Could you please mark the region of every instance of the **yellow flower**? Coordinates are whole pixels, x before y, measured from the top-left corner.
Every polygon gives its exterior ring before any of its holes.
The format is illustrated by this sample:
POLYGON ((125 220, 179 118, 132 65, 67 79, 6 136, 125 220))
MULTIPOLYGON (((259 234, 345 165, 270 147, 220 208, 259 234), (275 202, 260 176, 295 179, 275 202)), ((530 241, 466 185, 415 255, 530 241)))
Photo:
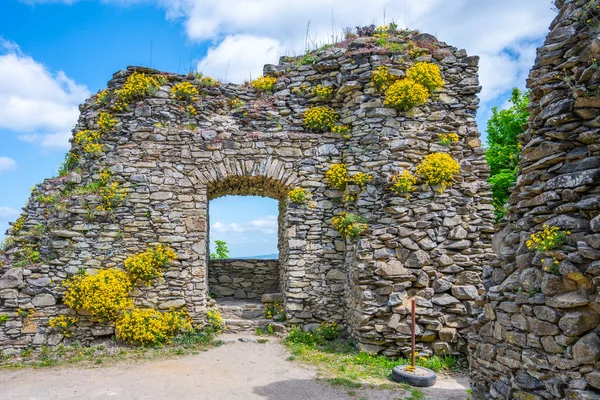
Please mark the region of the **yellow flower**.
POLYGON ((176 258, 176 252, 168 246, 160 244, 153 248, 149 247, 144 252, 128 257, 124 262, 125 269, 129 272, 132 282, 145 282, 148 286, 151 280, 153 279, 162 277, 162 270, 168 263, 176 258))
POLYGON ((170 93, 170 98, 178 100, 194 100, 195 96, 199 95, 198 90, 189 82, 183 82, 175 85, 171 88, 170 93))
POLYGON ((425 103, 429 96, 428 90, 422 85, 411 79, 400 79, 386 89, 385 94, 384 105, 394 107, 403 110, 407 110, 415 106, 420 105, 425 103))
POLYGON ((407 78, 412 80, 428 89, 431 92, 444 86, 444 85, 439 66, 435 64, 426 62, 418 62, 407 70, 406 74, 407 78))
POLYGON ((440 193, 448 186, 451 184, 455 174, 459 173, 460 169, 460 165, 449 155, 443 152, 438 152, 427 155, 417 167, 416 172, 420 176, 429 184, 441 185, 440 193))
POLYGON ((275 84, 277 79, 275 77, 265 76, 261 76, 251 82, 251 86, 255 89, 260 91, 271 92, 273 91, 275 84))
POLYGON ((407 170, 403 170, 401 174, 395 175, 392 178, 392 182, 393 184, 391 190, 397 194, 401 194, 410 192, 414 190, 414 186, 417 182, 417 178, 411 173, 407 170))

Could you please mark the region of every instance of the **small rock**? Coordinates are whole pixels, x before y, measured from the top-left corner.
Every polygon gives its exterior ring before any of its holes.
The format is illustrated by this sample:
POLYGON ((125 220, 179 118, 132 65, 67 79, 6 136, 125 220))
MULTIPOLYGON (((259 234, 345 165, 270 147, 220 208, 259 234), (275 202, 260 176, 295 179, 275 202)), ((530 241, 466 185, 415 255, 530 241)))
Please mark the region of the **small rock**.
POLYGON ((600 338, 594 333, 590 333, 578 340, 577 342, 573 347, 573 358, 578 362, 582 364, 592 364, 599 360, 600 360, 600 338))

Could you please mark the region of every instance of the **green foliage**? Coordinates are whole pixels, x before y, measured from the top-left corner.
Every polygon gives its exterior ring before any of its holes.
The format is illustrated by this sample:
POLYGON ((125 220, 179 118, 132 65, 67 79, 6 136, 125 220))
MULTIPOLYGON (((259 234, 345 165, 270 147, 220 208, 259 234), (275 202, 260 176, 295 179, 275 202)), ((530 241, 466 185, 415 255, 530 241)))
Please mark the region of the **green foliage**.
POLYGON ((490 176, 489 181, 492 191, 493 205, 498 219, 505 215, 505 206, 510 194, 509 190, 516 180, 516 168, 512 170, 502 170, 497 174, 490 176))
POLYGON ((64 161, 60 164, 58 172, 59 176, 63 176, 67 174, 71 171, 74 170, 81 158, 81 156, 71 152, 70 152, 65 155, 64 161))
POLYGON ((0 325, 1 325, 8 321, 9 317, 8 314, 0 314, 0 325))
POLYGON ((514 88, 510 100, 511 107, 500 110, 494 106, 492 116, 487 123, 487 130, 489 147, 486 152, 486 159, 490 167, 491 172, 489 182, 492 187, 493 199, 496 214, 498 219, 502 218, 505 212, 504 207, 509 196, 509 189, 516 180, 516 176, 518 164, 518 157, 521 149, 518 139, 519 135, 524 132, 529 115, 526 109, 529 102, 529 92, 514 88))
POLYGON ((215 253, 210 253, 210 259, 225 259, 229 258, 228 253, 229 255, 229 250, 228 250, 226 242, 221 240, 215 240, 215 246, 216 244, 215 253))

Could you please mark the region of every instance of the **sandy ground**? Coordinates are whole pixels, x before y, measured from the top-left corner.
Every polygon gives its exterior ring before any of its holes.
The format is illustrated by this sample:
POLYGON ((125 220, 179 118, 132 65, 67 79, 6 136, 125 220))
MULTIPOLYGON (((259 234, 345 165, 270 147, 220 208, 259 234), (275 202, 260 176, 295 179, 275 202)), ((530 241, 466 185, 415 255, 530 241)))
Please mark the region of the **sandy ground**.
MULTIPOLYGON (((131 363, 122 362, 112 366, 86 369, 68 366, 44 369, 24 369, 0 372, 0 400, 79 399, 85 400, 104 399, 184 400, 191 399, 223 400, 240 399, 297 400, 320 399, 387 400, 408 398, 409 394, 401 389, 390 391, 383 391, 372 389, 350 389, 334 386, 316 379, 316 369, 285 360, 289 355, 282 345, 273 340, 266 344, 238 342, 236 337, 225 335, 227 344, 196 355, 182 357, 174 359, 131 363)), ((466 400, 467 378, 460 376, 453 379, 441 376, 434 387, 422 389, 428 399, 466 400)))

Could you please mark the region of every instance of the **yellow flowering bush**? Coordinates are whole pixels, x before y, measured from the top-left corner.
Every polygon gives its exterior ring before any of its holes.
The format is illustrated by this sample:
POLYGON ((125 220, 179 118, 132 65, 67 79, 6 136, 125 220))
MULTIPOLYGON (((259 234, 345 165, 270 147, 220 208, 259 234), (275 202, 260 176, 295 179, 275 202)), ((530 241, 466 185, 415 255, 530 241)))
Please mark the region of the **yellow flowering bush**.
POLYGON ((116 102, 115 105, 115 110, 119 111, 123 111, 127 110, 130 102, 156 93, 160 87, 163 81, 163 79, 159 77, 137 72, 134 72, 129 76, 121 89, 115 91, 116 102))
POLYGON ((99 270, 95 275, 88 276, 84 275, 77 275, 64 282, 63 285, 66 289, 63 301, 68 307, 74 310, 84 310, 88 312, 92 318, 101 322, 113 321, 124 311, 133 307, 133 302, 129 296, 129 292, 132 288, 132 283, 127 273, 114 269, 99 270))
POLYGON ((368 182, 372 179, 371 175, 360 172, 356 174, 349 177, 348 181, 353 183, 361 187, 362 188, 364 188, 368 182))
POLYGON ((274 88, 276 82, 276 78, 275 77, 265 76, 261 76, 251 82, 251 86, 255 89, 261 91, 268 92, 272 92, 274 88))
POLYGON ((398 194, 406 194, 414 190, 414 186, 417 182, 417 178, 408 170, 403 170, 402 173, 392 176, 392 185, 391 190, 398 194))
POLYGON ((233 109, 235 109, 243 107, 245 105, 244 101, 243 101, 238 98, 234 99, 232 99, 230 104, 233 109))
POLYGON ((154 247, 148 247, 144 252, 130 256, 124 261, 125 268, 129 273, 133 283, 142 282, 149 286, 151 280, 162 277, 162 270, 168 263, 176 258, 176 254, 174 250, 168 246, 159 244, 154 247))
POLYGON ((353 238, 357 237, 365 231, 368 227, 365 220, 361 216, 354 214, 346 212, 340 212, 337 217, 333 217, 332 222, 334 227, 342 237, 347 238, 353 238))
POLYGON ((73 170, 81 159, 80 155, 73 152, 74 151, 69 151, 65 156, 64 160, 60 163, 58 172, 60 176, 65 176, 68 172, 73 170))
POLYGON ((143 346, 167 343, 178 333, 192 329, 192 321, 188 314, 184 311, 178 311, 160 312, 154 309, 143 309, 135 308, 130 311, 124 312, 117 320, 115 326, 117 338, 126 343, 143 346))
POLYGON ((304 188, 298 187, 293 189, 288 192, 288 199, 289 199, 293 202, 299 204, 304 204, 310 201, 311 196, 310 192, 306 189, 304 188))
POLYGON ((25 221, 26 217, 25 216, 21 216, 12 224, 12 228, 11 229, 13 233, 17 233, 18 232, 23 228, 25 221))
POLYGON ((323 86, 319 84, 314 88, 311 90, 312 94, 324 100, 326 100, 332 97, 333 95, 333 87, 329 86, 323 86))
POLYGON ((347 169, 346 164, 332 164, 328 170, 325 175, 327 181, 332 188, 339 190, 344 190, 348 182, 347 169))
POLYGON ((197 89, 189 82, 182 82, 173 86, 170 91, 170 97, 173 99, 187 101, 195 100, 199 93, 197 89))
POLYGON ((98 175, 98 179, 100 183, 100 184, 104 186, 108 184, 108 183, 112 177, 112 173, 108 168, 104 168, 98 175))
POLYGON ((425 87, 430 92, 443 87, 444 85, 439 66, 435 64, 426 62, 418 62, 407 70, 406 74, 407 78, 425 87))
POLYGON ((127 188, 122 188, 118 182, 113 182, 102 186, 98 189, 101 199, 101 203, 96 208, 97 210, 104 211, 110 211, 115 208, 121 205, 121 204, 127 195, 127 188))
POLYGON ((390 85, 385 91, 384 105, 396 108, 403 110, 407 110, 415 106, 423 104, 426 102, 429 96, 429 92, 426 87, 418 83, 411 79, 401 79, 390 85))
POLYGON ((333 128, 335 124, 338 119, 338 115, 336 113, 332 108, 325 106, 317 106, 313 107, 309 107, 304 113, 304 125, 307 129, 318 132, 329 131, 333 128))
POLYGON ((96 99, 96 105, 101 106, 107 103, 110 99, 110 92, 107 88, 106 90, 103 90, 98 93, 96 99))
POLYGON ((93 155, 98 154, 104 151, 104 146, 98 142, 102 135, 102 133, 98 131, 83 130, 76 133, 74 139, 74 143, 82 146, 83 151, 88 154, 93 155))
POLYGON ((111 114, 104 112, 100 112, 99 117, 98 123, 100 127, 100 132, 105 133, 112 131, 114 127, 118 121, 117 119, 113 118, 111 114))
POLYGON ((350 132, 351 128, 347 125, 333 125, 335 126, 331 127, 331 132, 337 133, 341 134, 344 138, 349 139, 351 138, 350 132))
POLYGON ((384 66, 380 66, 372 72, 372 77, 371 81, 378 91, 384 92, 389 86, 393 78, 388 71, 388 67, 384 66))
POLYGON ((571 233, 570 231, 561 231, 558 227, 545 225, 544 223, 542 231, 535 233, 530 236, 530 240, 525 241, 528 248, 538 251, 548 251, 556 249, 561 245, 566 242, 567 238, 571 233))
POLYGON ((196 75, 196 79, 197 79, 200 86, 201 87, 212 87, 219 86, 220 84, 218 80, 212 77, 199 73, 197 74, 196 75))
POLYGON ((445 134, 447 133, 441 133, 443 134, 438 134, 439 142, 441 144, 445 146, 451 146, 453 142, 454 143, 458 142, 459 138, 457 134, 455 133, 451 133, 445 134))
POLYGON ((61 331, 62 334, 66 337, 72 337, 74 333, 73 333, 72 329, 79 320, 78 318, 74 317, 61 315, 61 316, 54 317, 50 318, 48 322, 50 327, 61 331))
POLYGON ((218 334, 222 332, 224 328, 222 316, 219 310, 214 309, 208 311, 206 316, 207 320, 207 328, 213 332, 218 334))
POLYGON ((421 163, 417 166, 416 173, 424 179, 429 185, 441 185, 440 192, 441 194, 445 188, 450 185, 454 177, 460 170, 460 166, 457 161, 452 158, 449 154, 442 152, 436 152, 426 156, 421 163))

